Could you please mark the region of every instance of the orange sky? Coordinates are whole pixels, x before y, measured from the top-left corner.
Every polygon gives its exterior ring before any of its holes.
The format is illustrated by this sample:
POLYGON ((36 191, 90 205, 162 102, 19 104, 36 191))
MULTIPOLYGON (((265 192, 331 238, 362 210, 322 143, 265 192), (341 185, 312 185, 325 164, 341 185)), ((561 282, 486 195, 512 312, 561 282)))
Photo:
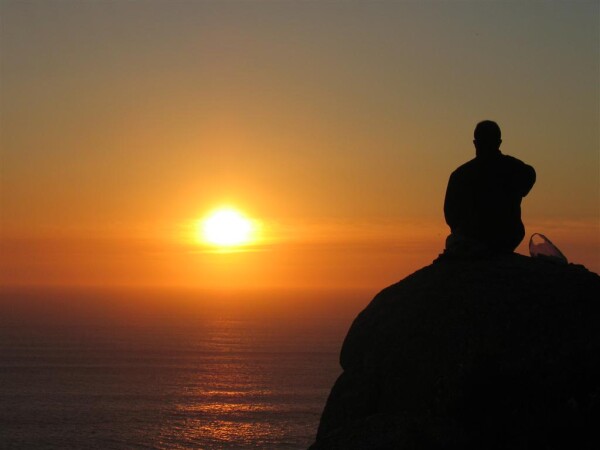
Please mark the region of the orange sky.
POLYGON ((595 1, 571 3, 431 2, 21 2, 1 2, 0 123, 1 127, 0 282, 5 285, 175 286, 224 289, 271 288, 380 289, 432 261, 442 251, 446 230, 441 207, 449 172, 473 156, 472 131, 477 120, 496 119, 503 130, 503 150, 535 166, 539 181, 523 203, 526 231, 546 233, 570 259, 600 272, 600 125, 599 4, 595 1), (215 253, 193 242, 193 223, 224 202, 263 222, 262 241, 245 252, 215 253))

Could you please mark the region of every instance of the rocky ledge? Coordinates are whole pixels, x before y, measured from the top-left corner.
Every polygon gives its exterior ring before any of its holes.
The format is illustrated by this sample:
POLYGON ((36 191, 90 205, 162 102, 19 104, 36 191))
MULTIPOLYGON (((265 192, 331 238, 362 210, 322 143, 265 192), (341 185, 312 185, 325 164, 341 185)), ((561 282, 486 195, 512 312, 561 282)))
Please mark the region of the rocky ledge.
POLYGON ((531 449, 600 448, 600 276, 577 265, 562 265, 514 254, 483 260, 439 260, 380 292, 354 321, 343 344, 340 360, 343 372, 333 387, 323 412, 316 439, 310 450, 459 449, 531 449))

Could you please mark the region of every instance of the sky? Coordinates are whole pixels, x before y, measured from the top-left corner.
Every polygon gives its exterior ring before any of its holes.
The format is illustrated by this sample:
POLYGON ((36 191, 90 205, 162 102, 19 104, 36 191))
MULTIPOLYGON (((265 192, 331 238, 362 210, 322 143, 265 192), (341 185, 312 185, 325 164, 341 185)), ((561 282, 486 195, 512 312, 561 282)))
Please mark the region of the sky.
POLYGON ((7 286, 130 286, 217 289, 380 289, 432 262, 443 249, 448 230, 441 211, 449 173, 474 156, 472 137, 474 125, 483 118, 498 121, 503 133, 502 151, 535 166, 538 181, 522 205, 527 237, 517 251, 527 254, 527 239, 534 231, 547 235, 571 261, 600 272, 600 3, 596 1, 178 1, 0 1, 0 284, 7 286), (220 252, 196 240, 196 223, 220 205, 232 205, 261 226, 257 242, 236 251, 220 252))

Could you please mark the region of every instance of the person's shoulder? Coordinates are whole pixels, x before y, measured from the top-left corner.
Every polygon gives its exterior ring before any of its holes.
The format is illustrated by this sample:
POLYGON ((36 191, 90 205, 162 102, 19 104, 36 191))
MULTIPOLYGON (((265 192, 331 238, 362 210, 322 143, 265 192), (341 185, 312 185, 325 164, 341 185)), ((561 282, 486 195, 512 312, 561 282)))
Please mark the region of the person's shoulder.
POLYGON ((517 166, 526 166, 528 165, 519 159, 513 156, 505 154, 501 154, 501 158, 502 160, 505 164, 509 164, 517 166))
POLYGON ((453 171, 452 175, 458 175, 463 173, 468 172, 477 164, 476 158, 474 158, 470 160, 461 165, 456 169, 453 171))
POLYGON ((525 163, 519 159, 509 155, 502 155, 504 166, 514 174, 519 174, 523 177, 535 183, 536 174, 535 170, 532 166, 525 163))

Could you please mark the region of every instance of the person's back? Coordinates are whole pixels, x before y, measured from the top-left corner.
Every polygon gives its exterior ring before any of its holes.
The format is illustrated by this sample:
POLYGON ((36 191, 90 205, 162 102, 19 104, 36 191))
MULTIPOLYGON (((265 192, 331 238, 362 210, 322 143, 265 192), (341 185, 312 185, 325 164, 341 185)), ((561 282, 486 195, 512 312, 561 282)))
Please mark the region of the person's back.
POLYGON ((534 169, 515 158, 502 154, 499 149, 501 142, 500 129, 496 123, 489 121, 479 122, 476 128, 474 142, 477 152, 477 156, 454 171, 449 180, 444 206, 445 219, 452 231, 447 241, 447 251, 451 253, 499 253, 512 252, 523 239, 525 232, 521 217, 521 200, 530 190, 535 182, 536 175, 534 169))

